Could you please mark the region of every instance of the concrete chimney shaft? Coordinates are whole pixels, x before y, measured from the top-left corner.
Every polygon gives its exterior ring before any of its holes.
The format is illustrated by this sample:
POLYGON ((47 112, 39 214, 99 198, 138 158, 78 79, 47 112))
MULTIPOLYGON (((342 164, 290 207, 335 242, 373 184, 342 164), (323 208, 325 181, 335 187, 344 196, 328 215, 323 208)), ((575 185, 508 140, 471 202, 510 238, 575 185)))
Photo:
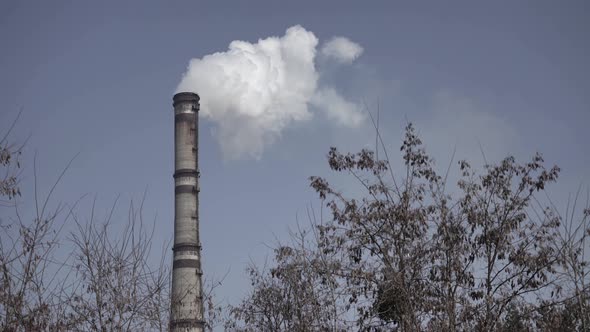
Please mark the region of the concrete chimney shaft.
POLYGON ((198 159, 198 126, 199 96, 194 93, 183 92, 174 95, 173 100, 175 119, 175 170, 174 175, 175 199, 174 238, 170 328, 172 332, 183 331, 200 332, 204 331, 201 256, 201 249, 199 233, 199 216, 198 205, 199 182, 198 159))

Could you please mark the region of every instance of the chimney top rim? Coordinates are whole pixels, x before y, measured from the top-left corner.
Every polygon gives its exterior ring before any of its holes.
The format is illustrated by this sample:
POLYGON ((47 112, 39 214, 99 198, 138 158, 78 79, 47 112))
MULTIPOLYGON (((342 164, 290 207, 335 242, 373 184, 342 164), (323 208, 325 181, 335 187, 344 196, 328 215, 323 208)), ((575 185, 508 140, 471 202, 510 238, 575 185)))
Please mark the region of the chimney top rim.
POLYGON ((173 100, 174 104, 180 103, 191 102, 199 102, 200 98, 198 94, 191 92, 179 92, 181 93, 177 93, 173 96, 173 100))

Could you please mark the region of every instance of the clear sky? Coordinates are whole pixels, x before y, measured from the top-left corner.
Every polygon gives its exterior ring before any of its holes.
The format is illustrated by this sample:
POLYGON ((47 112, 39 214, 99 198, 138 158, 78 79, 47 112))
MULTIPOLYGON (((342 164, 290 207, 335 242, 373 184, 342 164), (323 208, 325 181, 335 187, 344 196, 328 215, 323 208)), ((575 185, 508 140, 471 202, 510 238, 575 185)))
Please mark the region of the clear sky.
MULTIPOLYGON (((173 123, 172 98, 191 59, 199 59, 216 52, 226 52, 231 41, 240 40, 254 44, 260 39, 284 36, 287 29, 298 24, 319 40, 313 61, 318 87, 330 88, 350 105, 367 105, 374 114, 379 107, 383 134, 392 153, 398 151, 402 131, 408 120, 414 122, 431 152, 444 170, 455 146, 458 159, 466 158, 481 164, 480 143, 489 162, 511 153, 522 158, 542 151, 549 164, 558 163, 562 169, 561 184, 550 191, 561 202, 581 184, 590 185, 590 60, 590 1, 408 1, 147 1, 30 1, 0 0, 0 129, 5 129, 22 107, 23 111, 14 139, 23 141, 28 135, 23 186, 25 197, 31 194, 32 157, 36 151, 43 192, 71 157, 80 152, 56 194, 55 201, 72 201, 84 193, 94 194, 105 211, 118 194, 123 202, 140 198, 145 189, 148 193, 143 215, 156 221, 158 245, 171 239, 173 227, 173 123), (331 62, 321 52, 326 42, 339 35, 360 46, 363 51, 350 65, 331 62)), ((329 174, 325 156, 330 146, 353 151, 374 143, 374 132, 368 120, 343 127, 312 98, 302 102, 310 116, 305 120, 282 123, 272 136, 257 153, 228 156, 220 131, 227 118, 202 117, 200 128, 201 209, 200 214, 205 274, 210 278, 230 272, 217 293, 220 298, 235 302, 249 287, 244 270, 250 260, 261 262, 277 239, 286 239, 287 227, 294 227, 297 216, 304 224, 306 209, 311 203, 317 210, 320 202, 309 187, 308 176, 329 174)), ((240 132, 246 141, 258 128, 256 122, 244 122, 252 130, 240 132)))

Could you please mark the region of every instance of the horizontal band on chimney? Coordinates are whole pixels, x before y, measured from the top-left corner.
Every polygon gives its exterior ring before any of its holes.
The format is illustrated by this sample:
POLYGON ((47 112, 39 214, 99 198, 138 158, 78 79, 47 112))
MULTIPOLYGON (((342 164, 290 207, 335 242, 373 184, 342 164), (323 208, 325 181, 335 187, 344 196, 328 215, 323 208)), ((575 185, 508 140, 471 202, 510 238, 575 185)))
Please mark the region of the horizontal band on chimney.
POLYGON ((191 243, 181 243, 174 245, 172 249, 174 252, 191 251, 199 251, 201 248, 201 246, 197 244, 191 243))
POLYGON ((175 123, 187 122, 188 123, 195 123, 196 119, 196 117, 195 113, 179 113, 175 115, 175 123))
POLYGON ((196 186, 190 185, 180 185, 175 187, 175 194, 192 193, 197 193, 197 189, 196 186))
POLYGON ((173 175, 174 178, 181 177, 197 177, 199 176, 199 172, 197 170, 193 169, 177 169, 173 175))
POLYGON ((177 320, 172 320, 170 323, 170 331, 174 328, 197 328, 199 327, 204 328, 205 324, 206 323, 202 320, 192 319, 175 319, 177 320))
POLYGON ((179 259, 177 260, 173 260, 173 269, 182 268, 195 268, 199 269, 200 267, 199 260, 195 259, 179 259))

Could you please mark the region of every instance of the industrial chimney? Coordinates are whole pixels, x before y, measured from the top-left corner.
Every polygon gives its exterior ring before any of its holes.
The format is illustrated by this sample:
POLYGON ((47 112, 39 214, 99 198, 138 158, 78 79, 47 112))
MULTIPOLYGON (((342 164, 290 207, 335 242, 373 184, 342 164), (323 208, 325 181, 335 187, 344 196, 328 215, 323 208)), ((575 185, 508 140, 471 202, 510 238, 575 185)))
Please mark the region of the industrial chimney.
POLYGON ((198 200, 199 187, 198 154, 198 124, 199 96, 194 93, 183 92, 174 95, 173 100, 175 119, 175 170, 174 174, 175 196, 174 241, 171 304, 170 331, 204 331, 201 258, 200 251, 198 200))

